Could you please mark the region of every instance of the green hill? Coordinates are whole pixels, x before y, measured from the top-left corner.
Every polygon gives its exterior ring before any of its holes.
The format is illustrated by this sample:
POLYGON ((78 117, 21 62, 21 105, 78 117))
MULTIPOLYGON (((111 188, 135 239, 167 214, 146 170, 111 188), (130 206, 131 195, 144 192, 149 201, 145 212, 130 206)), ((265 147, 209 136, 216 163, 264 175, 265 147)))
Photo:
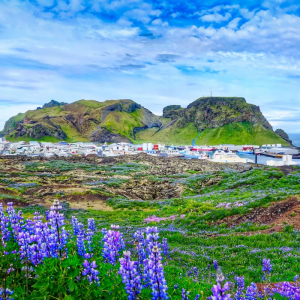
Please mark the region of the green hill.
POLYGON ((193 139, 201 132, 197 144, 254 144, 279 143, 289 146, 289 142, 274 132, 272 127, 262 114, 258 106, 248 104, 244 98, 234 97, 202 97, 193 102, 186 108, 176 105, 167 106, 163 110, 163 116, 156 116, 152 112, 131 100, 109 100, 102 102, 91 100, 80 100, 70 104, 60 103, 53 100, 41 108, 23 113, 11 118, 6 123, 2 135, 6 135, 7 139, 12 141, 23 140, 27 141, 31 140, 56 141, 60 140, 73 141, 116 142, 131 142, 136 143, 145 142, 159 142, 167 144, 191 144, 193 139))
MULTIPOLYGON (((271 130, 265 128, 259 124, 255 125, 248 122, 243 122, 241 123, 235 123, 227 124, 223 126, 215 128, 208 128, 201 132, 196 144, 197 145, 204 145, 233 144, 237 145, 246 144, 262 145, 263 144, 274 144, 279 143, 288 147, 289 144, 271 130)), ((197 136, 198 132, 196 126, 191 123, 189 125, 183 128, 174 127, 170 127, 158 132, 156 128, 149 129, 138 133, 137 138, 142 141, 145 142, 165 143, 170 144, 184 145, 191 144, 193 139, 197 136)))

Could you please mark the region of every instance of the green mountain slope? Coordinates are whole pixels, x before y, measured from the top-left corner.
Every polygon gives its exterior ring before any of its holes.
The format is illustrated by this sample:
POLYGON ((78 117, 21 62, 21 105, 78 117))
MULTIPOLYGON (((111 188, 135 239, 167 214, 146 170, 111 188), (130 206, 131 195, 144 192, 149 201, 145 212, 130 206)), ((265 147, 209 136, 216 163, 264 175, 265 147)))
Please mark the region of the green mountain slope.
MULTIPOLYGON (((257 145, 268 144, 274 144, 278 143, 287 146, 290 144, 284 140, 272 131, 263 127, 263 126, 259 124, 255 125, 248 122, 243 122, 241 123, 235 123, 227 124, 223 126, 215 128, 207 128, 201 132, 196 144, 197 145, 204 145, 233 144, 237 145, 246 144, 253 144, 257 145)), ((156 128, 149 129, 138 133, 137 138, 144 142, 157 142, 155 143, 163 142, 169 144, 177 144, 182 145, 191 144, 193 139, 197 136, 198 132, 196 127, 192 122, 189 125, 183 128, 179 128, 175 126, 167 128, 158 132, 156 128)))
POLYGON ((6 122, 2 135, 6 135, 8 140, 41 140, 56 141, 60 140, 73 141, 118 142, 130 142, 139 143, 144 141, 171 144, 191 144, 193 139, 201 132, 197 144, 253 144, 280 143, 284 145, 289 145, 288 141, 272 131, 272 127, 262 114, 258 106, 248 104, 244 98, 234 97, 202 97, 193 102, 186 108, 176 105, 167 106, 163 110, 163 117, 157 116, 132 100, 109 100, 102 102, 91 100, 80 100, 70 104, 60 103, 53 100, 41 108, 17 115, 6 122))
POLYGON ((91 100, 81 100, 70 104, 29 111, 22 115, 16 123, 14 117, 8 121, 3 133, 7 136, 8 140, 20 140, 43 139, 50 136, 56 140, 113 142, 130 141, 135 139, 135 133, 142 129, 161 126, 159 118, 140 105, 131 100, 109 100, 102 102, 91 100))

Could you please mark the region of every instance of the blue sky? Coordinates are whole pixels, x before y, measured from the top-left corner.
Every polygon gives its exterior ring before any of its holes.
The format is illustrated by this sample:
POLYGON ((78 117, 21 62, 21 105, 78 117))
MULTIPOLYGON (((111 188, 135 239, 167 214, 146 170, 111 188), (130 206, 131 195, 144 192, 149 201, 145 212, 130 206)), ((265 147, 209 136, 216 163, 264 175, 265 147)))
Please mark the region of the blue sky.
POLYGON ((161 114, 164 106, 178 103, 184 107, 199 97, 212 94, 216 96, 244 96, 248 102, 258 105, 275 129, 282 128, 289 133, 300 133, 300 2, 276 0, 257 1, 177 0, 58 0, 0 0, 0 129, 9 117, 44 104, 52 99, 67 102, 71 102, 81 99, 93 99, 101 101, 109 99, 131 99, 141 104, 157 114, 161 114))

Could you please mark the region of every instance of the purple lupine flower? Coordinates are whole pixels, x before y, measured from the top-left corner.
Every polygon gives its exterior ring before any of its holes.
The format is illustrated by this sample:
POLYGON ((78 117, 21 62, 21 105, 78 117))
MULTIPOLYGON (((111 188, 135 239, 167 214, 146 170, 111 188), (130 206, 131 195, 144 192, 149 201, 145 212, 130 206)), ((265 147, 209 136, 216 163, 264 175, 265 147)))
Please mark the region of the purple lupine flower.
POLYGON ((15 241, 17 239, 17 235, 20 229, 20 221, 24 220, 23 219, 22 213, 20 210, 17 214, 13 206, 13 204, 14 203, 11 202, 7 203, 7 211, 6 209, 9 219, 15 241))
POLYGON ((11 267, 11 269, 10 267, 7 271, 7 274, 9 274, 13 272, 14 270, 15 272, 15 269, 11 267))
POLYGON ((227 282, 223 285, 222 285, 225 278, 222 272, 222 271, 221 267, 218 267, 217 270, 217 274, 216 278, 217 284, 212 287, 213 296, 211 298, 214 300, 231 300, 231 294, 227 294, 226 291, 227 293, 230 289, 230 287, 229 282, 227 282))
POLYGON ((222 272, 222 268, 220 267, 218 267, 217 270, 216 278, 217 284, 223 285, 222 284, 225 279, 225 278, 222 272))
POLYGON ((112 230, 108 230, 104 237, 103 238, 103 244, 102 255, 106 262, 108 262, 112 264, 116 264, 117 258, 120 254, 121 249, 125 249, 125 245, 123 239, 123 235, 117 230, 115 229, 119 229, 119 226, 115 225, 111 225, 112 230))
POLYGON ((94 234, 95 230, 95 220, 93 218, 89 218, 88 221, 88 229, 92 231, 94 234))
POLYGON ((1 202, 0 205, 0 220, 4 215, 3 205, 1 202))
POLYGON ((6 242, 10 240, 11 236, 11 232, 9 230, 9 218, 7 217, 3 214, 0 221, 0 225, 1 241, 4 248, 6 247, 6 242))
POLYGON ((90 253, 93 249, 92 248, 93 238, 95 231, 95 222, 93 218, 89 218, 88 221, 87 237, 86 237, 88 244, 90 253))
POLYGON ((141 276, 139 274, 137 269, 137 265, 138 265, 136 261, 131 261, 130 258, 131 254, 130 251, 125 251, 123 252, 124 258, 119 258, 120 264, 119 274, 122 276, 122 281, 125 285, 126 292, 129 300, 133 300, 138 299, 138 296, 143 288, 141 280, 141 276))
POLYGON ((60 206, 58 201, 54 200, 54 204, 51 208, 51 210, 49 214, 48 215, 51 234, 51 238, 52 256, 56 257, 55 256, 54 252, 58 250, 58 256, 61 257, 67 253, 64 253, 68 235, 63 226, 64 224, 65 226, 64 215, 58 212, 59 209, 61 209, 61 206, 60 206))
POLYGON ((198 294, 197 293, 194 299, 195 300, 199 300, 200 299, 200 295, 198 294))
POLYGON ((146 258, 145 245, 146 244, 145 241, 144 232, 140 231, 136 231, 133 235, 133 236, 135 239, 135 244, 136 248, 135 250, 137 254, 138 271, 141 275, 142 271, 142 266, 143 262, 146 258))
POLYGON ((245 296, 246 300, 256 300, 262 298, 261 295, 262 294, 258 292, 258 289, 255 283, 252 282, 250 286, 247 287, 246 294, 245 296))
POLYGON ((159 235, 157 227, 147 227, 146 230, 146 238, 145 240, 148 254, 149 252, 150 254, 154 246, 155 245, 159 247, 161 245, 159 244, 158 243, 159 235))
POLYGON ((270 282, 271 278, 269 277, 271 277, 272 265, 270 259, 268 259, 264 258, 263 261, 262 272, 263 270, 263 280, 264 280, 268 282, 270 282))
POLYGON ((145 247, 146 245, 146 243, 144 233, 143 231, 136 231, 133 235, 133 236, 137 242, 138 241, 141 245, 141 246, 145 247))
POLYGON ((99 271, 97 269, 96 271, 97 265, 95 261, 94 261, 91 263, 89 263, 86 259, 83 264, 84 269, 82 273, 83 276, 87 276, 87 280, 88 279, 90 283, 94 282, 98 284, 99 280, 98 273, 99 275, 99 271))
POLYGON ((52 235, 51 228, 49 228, 48 223, 43 223, 40 218, 38 218, 35 223, 35 230, 36 242, 43 257, 43 258, 56 257, 57 257, 56 248, 57 247, 53 247, 53 239, 52 235))
POLYGON ((212 289, 213 295, 211 298, 214 300, 228 300, 232 299, 230 294, 226 294, 226 292, 230 290, 230 287, 228 282, 226 282, 222 288, 222 285, 220 284, 214 285, 212 289))
POLYGON ((266 273, 271 273, 272 269, 272 265, 270 259, 263 258, 265 259, 263 259, 263 264, 262 271, 266 273))
POLYGON ((76 217, 74 216, 72 216, 72 220, 73 234, 75 236, 77 236, 79 232, 79 223, 76 217))
POLYGON ((289 282, 284 282, 276 285, 272 292, 280 295, 283 297, 285 297, 290 300, 297 299, 299 299, 300 297, 300 288, 297 284, 293 284, 289 282))
POLYGON ((167 240, 167 238, 163 238, 162 241, 163 256, 169 258, 170 256, 169 246, 167 240))
POLYGON ((216 271, 218 268, 218 264, 217 260, 214 260, 213 263, 213 265, 216 271))
POLYGON ((30 233, 21 231, 18 235, 18 239, 19 251, 20 258, 21 260, 30 261, 30 252, 29 245, 31 241, 30 233))
POLYGON ((182 294, 181 294, 182 296, 182 300, 189 300, 189 291, 185 291, 184 287, 182 290, 182 294))
POLYGON ((152 300, 163 299, 167 299, 169 298, 167 292, 167 284, 165 279, 163 267, 162 263, 161 250, 157 245, 154 245, 151 251, 148 259, 144 260, 144 273, 145 278, 149 283, 151 287, 152 291, 152 300))
POLYGON ((78 253, 80 256, 84 256, 86 252, 85 243, 84 244, 85 237, 85 233, 83 228, 77 235, 77 249, 78 253))
POLYGON ((238 300, 244 299, 244 294, 243 294, 245 287, 245 283, 244 276, 240 277, 236 276, 235 279, 236 284, 237 288, 235 296, 235 299, 238 300))
POLYGON ((14 292, 9 289, 5 289, 5 293, 4 290, 4 289, 0 287, 0 300, 12 300, 15 298, 10 297, 14 292), (3 296, 5 297, 2 297, 3 296))
POLYGON ((91 252, 93 251, 92 247, 94 232, 93 232, 89 229, 87 229, 86 239, 88 244, 89 251, 91 252))

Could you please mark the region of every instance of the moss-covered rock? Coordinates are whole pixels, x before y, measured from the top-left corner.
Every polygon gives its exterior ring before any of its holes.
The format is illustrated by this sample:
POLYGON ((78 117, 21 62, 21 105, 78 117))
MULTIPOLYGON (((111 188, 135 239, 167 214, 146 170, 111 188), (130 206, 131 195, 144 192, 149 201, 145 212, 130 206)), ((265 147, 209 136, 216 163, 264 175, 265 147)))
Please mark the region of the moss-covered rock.
POLYGON ((276 134, 289 143, 292 144, 292 139, 291 141, 288 135, 284 130, 280 129, 276 129, 275 132, 276 134))

